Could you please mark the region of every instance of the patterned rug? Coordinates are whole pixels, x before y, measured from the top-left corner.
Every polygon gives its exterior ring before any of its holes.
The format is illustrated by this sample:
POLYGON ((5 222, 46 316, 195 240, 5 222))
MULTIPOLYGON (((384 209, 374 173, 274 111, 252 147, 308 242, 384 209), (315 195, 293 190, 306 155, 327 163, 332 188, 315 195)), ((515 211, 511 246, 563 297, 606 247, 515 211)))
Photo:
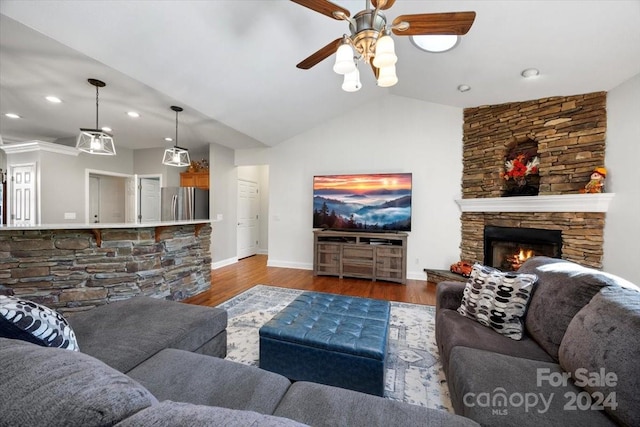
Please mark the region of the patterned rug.
MULTIPOLYGON (((397 302, 391 302, 391 319, 390 323, 385 394, 387 398, 421 406, 453 412, 447 386, 435 343, 435 307, 397 302)), ((258 285, 218 306, 227 310, 229 318, 227 329, 228 334, 227 355, 226 359, 249 365, 258 366, 259 354, 259 328, 304 291, 263 285, 258 285)))

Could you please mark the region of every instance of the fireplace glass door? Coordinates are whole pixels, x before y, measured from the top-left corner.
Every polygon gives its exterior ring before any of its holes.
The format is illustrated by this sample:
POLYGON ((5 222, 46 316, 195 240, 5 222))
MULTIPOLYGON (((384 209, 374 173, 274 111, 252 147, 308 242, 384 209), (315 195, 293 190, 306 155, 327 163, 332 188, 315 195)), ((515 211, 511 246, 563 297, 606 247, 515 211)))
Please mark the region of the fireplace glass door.
POLYGON ((558 230, 552 230, 506 227, 486 226, 484 232, 484 264, 505 271, 517 271, 525 260, 533 256, 545 256, 557 258, 561 258, 562 232, 558 230))

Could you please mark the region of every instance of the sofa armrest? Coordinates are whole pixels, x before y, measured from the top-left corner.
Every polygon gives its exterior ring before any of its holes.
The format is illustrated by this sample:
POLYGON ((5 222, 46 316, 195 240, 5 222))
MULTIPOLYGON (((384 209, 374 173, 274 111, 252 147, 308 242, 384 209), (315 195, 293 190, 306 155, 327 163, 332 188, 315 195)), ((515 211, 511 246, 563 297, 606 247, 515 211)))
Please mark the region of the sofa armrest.
POLYGON ((462 301, 463 293, 466 283, 462 282, 444 281, 437 284, 436 293, 436 311, 440 311, 440 309, 448 309, 457 310, 462 301))

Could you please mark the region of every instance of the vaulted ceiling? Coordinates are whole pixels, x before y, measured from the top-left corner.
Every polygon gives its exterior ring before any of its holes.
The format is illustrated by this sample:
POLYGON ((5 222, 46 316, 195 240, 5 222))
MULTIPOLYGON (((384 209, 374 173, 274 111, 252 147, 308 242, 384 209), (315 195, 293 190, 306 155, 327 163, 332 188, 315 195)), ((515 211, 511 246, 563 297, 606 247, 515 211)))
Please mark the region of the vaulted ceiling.
MULTIPOLYGON (((175 134, 175 113, 168 108, 173 104, 185 108, 179 117, 179 144, 192 149, 211 143, 237 148, 272 146, 379 97, 395 95, 458 107, 466 107, 609 90, 640 72, 640 1, 419 1, 399 0, 385 14, 389 21, 401 14, 472 11, 478 13, 472 28, 452 51, 436 54, 419 51, 407 37, 395 37, 399 83, 391 88, 379 88, 366 68, 361 73, 363 88, 354 94, 341 91, 341 77, 332 71, 333 56, 309 70, 300 70, 294 65, 329 42, 348 32, 347 22, 334 20, 287 0, 137 1, 42 1, 2 0, 0 7, 0 130, 4 143, 34 139, 73 144, 79 128, 95 126, 95 88, 87 83, 88 77, 102 80, 108 85, 100 90, 100 126, 112 126, 116 145, 136 149, 168 146, 163 137, 175 134), (522 79, 521 70, 535 66, 542 73, 537 79, 522 79), (48 95, 56 95, 64 101, 54 106, 43 99, 48 95), (142 116, 133 120, 124 113, 137 110, 142 116), (461 83, 472 87, 463 94, 456 89, 461 83), (7 112, 19 113, 21 120, 4 117, 7 112)), ((365 8, 365 0, 333 2, 355 13, 365 8)))

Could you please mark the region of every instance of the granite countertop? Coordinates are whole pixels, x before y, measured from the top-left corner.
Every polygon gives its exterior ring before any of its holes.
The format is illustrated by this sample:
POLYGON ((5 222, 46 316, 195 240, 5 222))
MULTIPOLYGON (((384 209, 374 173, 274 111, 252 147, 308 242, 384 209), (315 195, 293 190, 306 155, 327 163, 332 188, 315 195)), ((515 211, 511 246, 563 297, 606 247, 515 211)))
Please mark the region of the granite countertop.
POLYGON ((32 230, 77 229, 120 229, 143 228, 147 228, 173 226, 185 225, 204 224, 212 223, 213 221, 209 219, 201 219, 197 220, 165 221, 138 223, 69 223, 47 224, 16 226, 12 225, 0 225, 0 230, 32 230))

